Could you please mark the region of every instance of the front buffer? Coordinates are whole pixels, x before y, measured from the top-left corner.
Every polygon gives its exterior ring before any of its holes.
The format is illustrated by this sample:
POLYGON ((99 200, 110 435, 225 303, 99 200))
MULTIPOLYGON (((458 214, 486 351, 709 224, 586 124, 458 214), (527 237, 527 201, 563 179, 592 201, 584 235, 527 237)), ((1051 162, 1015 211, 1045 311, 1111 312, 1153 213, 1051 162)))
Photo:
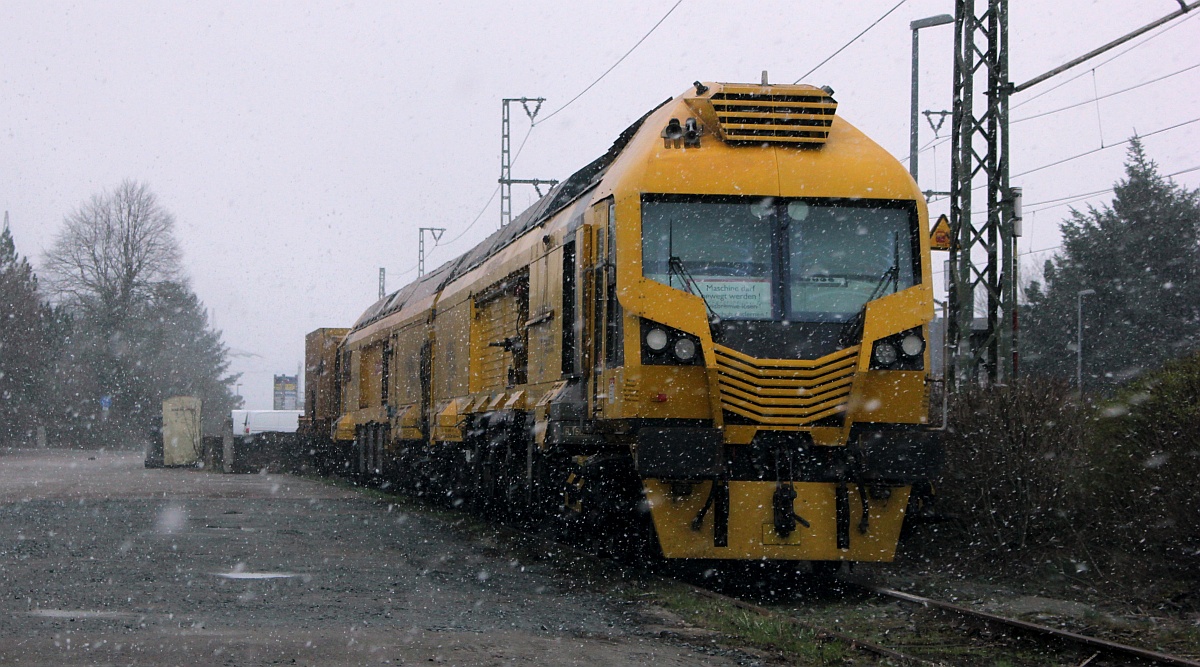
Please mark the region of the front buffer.
POLYGON ((656 429, 638 438, 638 466, 647 503, 663 555, 668 559, 778 560, 888 562, 893 560, 914 483, 923 483, 940 464, 940 450, 935 435, 927 430, 865 430, 855 433, 848 446, 815 446, 804 432, 762 433, 749 445, 724 445, 718 429, 656 429))

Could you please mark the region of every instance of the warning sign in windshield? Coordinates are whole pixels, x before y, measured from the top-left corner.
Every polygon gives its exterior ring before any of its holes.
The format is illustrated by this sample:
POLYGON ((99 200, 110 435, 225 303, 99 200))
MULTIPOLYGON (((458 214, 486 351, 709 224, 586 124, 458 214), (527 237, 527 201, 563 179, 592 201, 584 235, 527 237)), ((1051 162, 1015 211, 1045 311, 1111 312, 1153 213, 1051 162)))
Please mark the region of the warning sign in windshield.
POLYGON ((772 315, 771 290, 769 280, 763 279, 731 278, 705 278, 696 279, 697 286, 712 309, 722 318, 739 319, 770 319, 772 315))

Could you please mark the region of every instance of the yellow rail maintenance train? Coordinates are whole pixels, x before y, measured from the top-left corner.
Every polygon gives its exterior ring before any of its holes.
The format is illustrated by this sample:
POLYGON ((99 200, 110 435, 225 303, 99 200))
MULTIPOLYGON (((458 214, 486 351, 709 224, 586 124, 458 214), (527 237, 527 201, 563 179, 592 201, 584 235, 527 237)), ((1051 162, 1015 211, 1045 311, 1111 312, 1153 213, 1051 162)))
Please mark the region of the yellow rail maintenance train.
POLYGON ((631 125, 605 154, 559 184, 515 220, 463 255, 372 305, 350 329, 318 329, 307 337, 305 431, 325 460, 354 474, 448 500, 496 516, 560 519, 610 543, 640 542, 669 559, 810 561, 824 570, 840 561, 890 561, 908 510, 926 495, 940 458, 939 443, 929 426, 929 325, 933 312, 927 210, 922 194, 900 163, 840 116, 828 87, 697 83, 631 125))

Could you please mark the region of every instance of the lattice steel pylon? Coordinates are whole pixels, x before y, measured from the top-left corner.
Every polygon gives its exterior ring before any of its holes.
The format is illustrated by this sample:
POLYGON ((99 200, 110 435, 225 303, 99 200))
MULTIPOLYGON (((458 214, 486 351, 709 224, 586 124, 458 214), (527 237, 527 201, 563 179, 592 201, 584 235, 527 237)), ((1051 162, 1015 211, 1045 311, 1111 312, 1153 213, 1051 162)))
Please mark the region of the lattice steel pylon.
POLYGON ((418 265, 418 277, 424 276, 425 270, 425 233, 428 231, 433 238, 435 245, 440 239, 442 235, 446 230, 443 228, 419 227, 418 265))
POLYGON ((951 253, 950 332, 953 372, 947 376, 956 384, 984 380, 990 383, 1002 383, 1016 375, 1016 242, 1012 191, 1009 186, 1009 98, 1013 87, 1008 78, 1007 0, 984 0, 988 9, 976 15, 975 0, 955 0, 955 46, 950 217, 952 233, 951 253), (976 225, 972 211, 975 190, 982 190, 987 218, 976 225), (977 288, 982 289, 985 328, 975 329, 977 288), (986 102, 976 114, 975 85, 984 82, 986 102))
POLYGON ((501 203, 501 226, 507 225, 511 220, 511 186, 515 183, 534 185, 540 196, 541 192, 540 185, 555 185, 559 181, 544 179, 512 179, 511 174, 511 141, 510 102, 520 102, 532 124, 546 98, 502 98, 502 135, 501 158, 501 172, 499 180, 501 203), (536 106, 529 107, 532 102, 536 106))

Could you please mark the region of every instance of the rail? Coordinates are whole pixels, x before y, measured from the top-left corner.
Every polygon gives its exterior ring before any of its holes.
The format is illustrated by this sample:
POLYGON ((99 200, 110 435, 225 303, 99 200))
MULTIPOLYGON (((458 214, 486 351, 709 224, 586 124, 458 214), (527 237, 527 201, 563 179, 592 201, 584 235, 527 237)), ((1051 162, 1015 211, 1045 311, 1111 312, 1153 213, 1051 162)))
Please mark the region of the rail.
POLYGON ((949 612, 963 616, 1013 628, 1028 632, 1070 641, 1087 647, 1149 661, 1158 664, 1185 667, 1200 667, 1200 662, 1190 659, 1126 645, 1111 641, 1015 619, 1008 618, 950 603, 933 600, 928 598, 886 588, 864 587, 874 594, 949 612))

